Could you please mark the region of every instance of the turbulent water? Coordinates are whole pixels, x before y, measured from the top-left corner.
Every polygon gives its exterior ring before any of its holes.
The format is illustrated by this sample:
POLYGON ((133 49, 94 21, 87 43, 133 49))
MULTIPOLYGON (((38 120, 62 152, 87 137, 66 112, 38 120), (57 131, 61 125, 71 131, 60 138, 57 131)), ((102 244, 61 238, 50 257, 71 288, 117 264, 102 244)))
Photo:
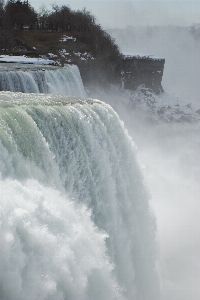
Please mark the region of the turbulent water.
POLYGON ((134 145, 118 116, 111 107, 97 100, 85 100, 59 95, 29 94, 1 92, 0 97, 0 197, 0 300, 68 299, 103 300, 125 299, 130 300, 159 299, 160 290, 156 267, 157 256, 155 219, 149 207, 149 194, 145 187, 137 159, 134 145))

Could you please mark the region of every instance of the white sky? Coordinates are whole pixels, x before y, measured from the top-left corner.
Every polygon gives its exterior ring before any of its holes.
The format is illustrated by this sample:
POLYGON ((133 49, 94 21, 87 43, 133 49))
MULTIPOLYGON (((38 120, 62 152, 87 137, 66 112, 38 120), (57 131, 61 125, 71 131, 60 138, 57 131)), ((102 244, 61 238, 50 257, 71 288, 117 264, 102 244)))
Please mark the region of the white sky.
POLYGON ((69 5, 73 10, 81 9, 84 7, 96 16, 98 22, 104 27, 124 27, 128 25, 174 25, 189 26, 193 23, 200 23, 200 0, 196 1, 192 0, 187 1, 181 0, 177 1, 165 0, 149 1, 151 0, 142 0, 138 1, 132 0, 84 0, 35 0, 29 0, 30 3, 37 11, 43 3, 49 10, 51 8, 51 4, 64 5, 69 5))

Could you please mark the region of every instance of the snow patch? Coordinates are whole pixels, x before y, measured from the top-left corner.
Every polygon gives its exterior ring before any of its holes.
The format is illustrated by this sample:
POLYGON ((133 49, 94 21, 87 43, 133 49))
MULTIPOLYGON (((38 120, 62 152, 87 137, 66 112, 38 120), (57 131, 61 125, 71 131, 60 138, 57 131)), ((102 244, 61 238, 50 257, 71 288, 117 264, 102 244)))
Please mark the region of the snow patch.
POLYGON ((162 60, 165 58, 155 57, 153 56, 155 55, 149 54, 136 53, 122 52, 122 54, 125 60, 126 59, 134 59, 132 58, 141 59, 145 59, 158 60, 162 60))
POLYGON ((1 55, 0 58, 0 62, 12 63, 29 64, 47 65, 53 65, 56 63, 52 60, 41 58, 35 58, 23 56, 17 56, 1 55))
POLYGON ((58 41, 63 42, 75 42, 76 40, 76 38, 73 38, 71 35, 70 37, 65 35, 63 35, 61 39, 58 41))

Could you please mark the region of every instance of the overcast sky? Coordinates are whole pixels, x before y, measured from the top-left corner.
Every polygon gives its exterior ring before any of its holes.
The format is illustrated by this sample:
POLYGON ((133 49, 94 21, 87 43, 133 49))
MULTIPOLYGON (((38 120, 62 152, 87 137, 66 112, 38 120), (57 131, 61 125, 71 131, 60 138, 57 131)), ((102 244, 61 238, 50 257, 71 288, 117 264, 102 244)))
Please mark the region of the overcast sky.
POLYGON ((163 0, 152 1, 148 0, 141 0, 137 1, 133 0, 84 0, 35 0, 29 0, 30 3, 37 11, 43 3, 49 10, 51 8, 51 4, 55 3, 58 5, 69 5, 73 10, 81 9, 84 7, 96 16, 98 22, 104 27, 124 27, 128 25, 174 25, 189 26, 193 23, 200 23, 200 0, 196 1, 192 0, 187 1, 181 0, 179 1, 163 0))

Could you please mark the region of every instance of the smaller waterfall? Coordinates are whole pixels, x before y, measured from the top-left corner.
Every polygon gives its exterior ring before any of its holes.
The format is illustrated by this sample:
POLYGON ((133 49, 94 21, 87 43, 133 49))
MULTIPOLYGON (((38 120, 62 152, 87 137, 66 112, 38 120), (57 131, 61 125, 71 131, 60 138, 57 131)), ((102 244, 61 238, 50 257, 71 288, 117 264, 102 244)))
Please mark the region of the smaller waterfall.
POLYGON ((13 70, 0 71, 0 91, 7 91, 29 93, 37 93, 70 95, 83 98, 86 97, 86 93, 84 89, 81 77, 79 71, 78 67, 75 65, 67 65, 63 68, 57 67, 52 67, 48 69, 44 67, 44 69, 35 69, 38 67, 28 69, 23 67, 18 70, 15 69, 13 70))

